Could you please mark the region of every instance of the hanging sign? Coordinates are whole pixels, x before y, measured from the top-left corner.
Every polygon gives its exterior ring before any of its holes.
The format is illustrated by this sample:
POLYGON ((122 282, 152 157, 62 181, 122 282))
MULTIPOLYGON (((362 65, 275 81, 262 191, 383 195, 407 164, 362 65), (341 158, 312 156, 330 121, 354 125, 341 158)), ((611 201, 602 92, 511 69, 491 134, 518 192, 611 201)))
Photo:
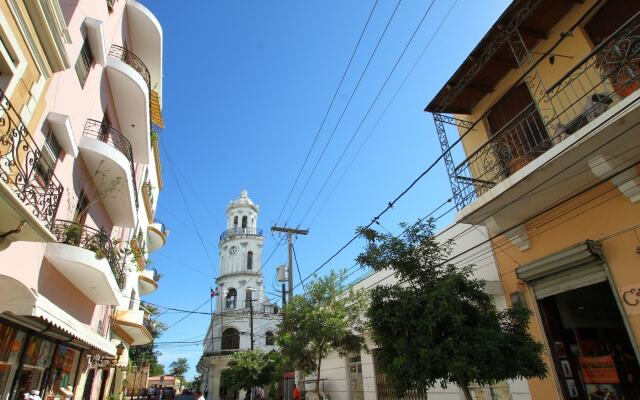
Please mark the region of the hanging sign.
POLYGON ((591 357, 579 357, 579 361, 583 376, 583 380, 585 384, 596 384, 603 383, 616 384, 620 382, 612 355, 607 356, 591 357))

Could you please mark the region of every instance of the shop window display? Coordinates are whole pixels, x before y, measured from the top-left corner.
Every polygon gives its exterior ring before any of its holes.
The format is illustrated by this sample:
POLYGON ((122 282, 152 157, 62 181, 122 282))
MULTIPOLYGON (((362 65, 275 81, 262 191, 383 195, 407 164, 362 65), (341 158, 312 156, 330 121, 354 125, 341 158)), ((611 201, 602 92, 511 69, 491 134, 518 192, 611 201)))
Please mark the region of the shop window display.
POLYGON ((79 351, 70 348, 64 345, 58 345, 56 355, 53 363, 50 382, 50 389, 47 393, 46 400, 57 400, 65 397, 65 392, 71 391, 75 383, 75 377, 78 365, 79 357, 79 351))
POLYGON ((39 390, 42 394, 43 378, 45 370, 50 367, 53 355, 55 345, 51 342, 38 337, 32 336, 28 342, 24 361, 20 375, 17 388, 17 394, 27 393, 33 390, 39 390))
POLYGON ((6 399, 15 373, 17 368, 18 359, 24 340, 25 335, 24 332, 18 331, 14 328, 0 323, 0 394, 2 399, 6 399))

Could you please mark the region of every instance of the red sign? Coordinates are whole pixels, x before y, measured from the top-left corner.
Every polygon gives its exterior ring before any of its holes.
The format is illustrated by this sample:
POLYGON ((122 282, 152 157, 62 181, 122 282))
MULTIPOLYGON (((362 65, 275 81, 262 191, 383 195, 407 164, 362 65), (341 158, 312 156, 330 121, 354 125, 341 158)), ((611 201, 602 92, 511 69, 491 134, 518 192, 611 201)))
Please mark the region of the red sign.
POLYGON ((293 371, 289 372, 284 372, 283 374, 283 378, 286 379, 294 379, 295 377, 295 372, 293 371))
POLYGON ((583 374, 583 379, 585 384, 593 383, 596 384, 618 384, 620 381, 615 365, 614 361, 611 355, 606 356, 594 357, 579 357, 579 361, 583 374))

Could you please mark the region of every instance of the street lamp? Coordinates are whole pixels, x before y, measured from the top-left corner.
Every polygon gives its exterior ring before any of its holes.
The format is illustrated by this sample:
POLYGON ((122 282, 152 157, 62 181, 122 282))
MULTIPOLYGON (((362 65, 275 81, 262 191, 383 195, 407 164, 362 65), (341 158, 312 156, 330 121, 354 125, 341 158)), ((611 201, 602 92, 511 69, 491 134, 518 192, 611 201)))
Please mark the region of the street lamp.
POLYGON ((257 291, 256 289, 251 287, 247 287, 246 290, 249 295, 250 296, 247 296, 246 302, 249 303, 250 313, 250 333, 251 347, 250 345, 251 350, 254 350, 254 338, 253 317, 253 301, 255 301, 258 299, 253 299, 253 297, 250 293, 257 291))

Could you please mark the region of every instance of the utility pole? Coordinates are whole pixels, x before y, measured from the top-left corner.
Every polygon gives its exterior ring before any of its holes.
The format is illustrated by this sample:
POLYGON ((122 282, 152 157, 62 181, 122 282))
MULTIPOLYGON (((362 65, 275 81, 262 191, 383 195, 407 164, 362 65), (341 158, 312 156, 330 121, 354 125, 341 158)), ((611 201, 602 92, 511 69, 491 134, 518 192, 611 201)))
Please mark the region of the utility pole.
POLYGON ((253 297, 252 293, 257 291, 256 289, 248 287, 247 289, 246 289, 249 295, 247 299, 245 300, 249 303, 250 313, 250 340, 251 342, 250 347, 253 352, 254 349, 254 334, 253 313, 253 302, 259 300, 257 299, 253 299, 253 297))
POLYGON ((298 229, 283 227, 272 226, 271 229, 272 232, 282 232, 287 234, 288 240, 288 300, 290 303, 293 295, 293 271, 292 248, 292 236, 295 234, 304 235, 308 235, 308 230, 298 229))

